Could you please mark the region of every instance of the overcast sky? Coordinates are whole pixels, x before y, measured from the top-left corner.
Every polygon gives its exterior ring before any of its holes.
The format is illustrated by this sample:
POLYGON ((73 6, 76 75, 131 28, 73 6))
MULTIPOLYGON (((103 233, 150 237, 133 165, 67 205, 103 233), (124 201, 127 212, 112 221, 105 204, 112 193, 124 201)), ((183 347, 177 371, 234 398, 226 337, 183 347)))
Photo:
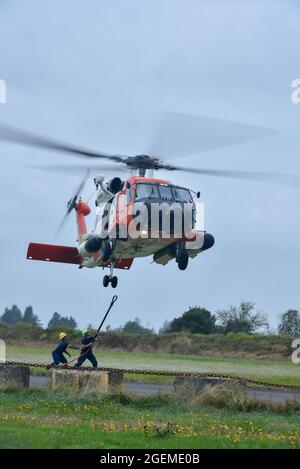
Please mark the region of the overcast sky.
MULTIPOLYGON (((184 0, 110 0, 43 0, 0 0, 0 78, 7 82, 7 104, 0 104, 0 122, 80 145, 113 153, 134 154, 146 151, 151 133, 149 114, 161 110, 225 119, 275 129, 280 132, 267 138, 203 153, 189 155, 191 142, 185 142, 179 128, 174 131, 174 140, 187 149, 187 157, 175 162, 188 166, 223 169, 300 173, 300 106, 291 102, 291 81, 300 77, 300 10, 298 1, 254 0, 184 0)), ((139 316, 143 324, 158 327, 166 320, 180 314, 190 306, 201 305, 213 311, 244 299, 254 301, 258 308, 267 312, 274 327, 279 313, 290 307, 300 308, 299 287, 300 189, 257 183, 160 172, 160 176, 201 192, 205 208, 205 228, 215 236, 216 244, 212 249, 193 259, 185 272, 180 272, 173 261, 164 267, 151 263, 151 258, 136 260, 129 272, 119 272, 118 301, 108 321, 112 327, 139 316)), ((43 173, 29 169, 28 164, 74 163, 73 159, 67 156, 0 143, 1 164, 0 233, 1 284, 0 289, 0 311, 14 302, 23 308, 31 303, 45 324, 54 311, 74 316, 81 326, 98 323, 115 290, 102 288, 103 271, 99 269, 79 269, 75 266, 26 261, 26 252, 29 241, 53 243, 53 236, 64 213, 66 203, 78 181, 78 177, 43 173)), ((74 217, 70 217, 58 240, 60 244, 75 245, 76 229, 74 217)), ((83 194, 88 197, 93 188, 91 181, 83 194)), ((94 220, 91 215, 87 220, 91 228, 94 220)))

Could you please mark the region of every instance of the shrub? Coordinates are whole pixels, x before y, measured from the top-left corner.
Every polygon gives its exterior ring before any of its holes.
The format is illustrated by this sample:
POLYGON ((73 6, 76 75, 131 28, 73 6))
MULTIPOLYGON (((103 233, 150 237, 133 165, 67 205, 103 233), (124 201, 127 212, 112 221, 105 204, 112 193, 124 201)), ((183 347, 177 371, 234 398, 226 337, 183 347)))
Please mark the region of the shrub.
POLYGON ((39 340, 40 337, 43 332, 43 331, 42 327, 33 324, 27 323, 19 323, 11 327, 9 327, 7 331, 7 337, 16 340, 39 340))
POLYGON ((1 339, 5 339, 7 337, 7 333, 8 327, 4 322, 0 321, 0 337, 1 339))
POLYGON ((210 334, 214 332, 216 318, 207 309, 196 306, 181 314, 183 315, 172 320, 169 324, 167 328, 166 332, 176 332, 185 331, 195 333, 210 334))

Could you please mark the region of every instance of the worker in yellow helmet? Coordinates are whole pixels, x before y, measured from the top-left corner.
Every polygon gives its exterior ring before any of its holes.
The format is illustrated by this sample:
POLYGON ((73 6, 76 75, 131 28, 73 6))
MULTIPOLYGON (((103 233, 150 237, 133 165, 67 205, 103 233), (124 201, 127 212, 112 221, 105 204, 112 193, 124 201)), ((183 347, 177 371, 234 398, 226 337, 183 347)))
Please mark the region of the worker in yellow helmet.
POLYGON ((78 347, 71 346, 68 341, 68 335, 64 332, 60 332, 58 337, 59 341, 56 348, 52 351, 53 363, 50 365, 54 365, 56 366, 60 364, 60 363, 65 364, 69 363, 64 355, 65 353, 68 357, 72 357, 71 356, 67 350, 68 347, 71 348, 77 349, 78 347))

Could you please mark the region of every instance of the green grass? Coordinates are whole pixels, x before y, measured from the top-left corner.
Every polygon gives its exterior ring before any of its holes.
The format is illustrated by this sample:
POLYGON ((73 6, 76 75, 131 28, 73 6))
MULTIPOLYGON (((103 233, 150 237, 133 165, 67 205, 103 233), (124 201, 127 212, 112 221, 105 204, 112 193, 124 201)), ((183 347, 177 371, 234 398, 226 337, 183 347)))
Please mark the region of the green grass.
POLYGON ((219 409, 176 400, 171 396, 156 396, 145 398, 134 398, 123 395, 76 396, 69 393, 54 393, 47 390, 34 390, 23 392, 0 392, 0 448, 300 448, 300 413, 296 412, 283 415, 265 411, 240 412, 228 409, 219 409))
MULTIPOLYGON (((100 366, 152 370, 189 371, 203 373, 219 373, 230 374, 280 384, 300 385, 300 367, 288 360, 284 361, 278 361, 262 359, 231 358, 213 357, 190 355, 183 355, 151 353, 120 352, 94 349, 100 366)), ((48 345, 43 347, 13 346, 7 346, 7 360, 29 361, 49 363, 51 360, 51 349, 48 345)), ((127 374, 125 378, 140 380, 149 380, 155 382, 163 381, 167 382, 171 379, 157 376, 151 376, 131 375, 127 374)))

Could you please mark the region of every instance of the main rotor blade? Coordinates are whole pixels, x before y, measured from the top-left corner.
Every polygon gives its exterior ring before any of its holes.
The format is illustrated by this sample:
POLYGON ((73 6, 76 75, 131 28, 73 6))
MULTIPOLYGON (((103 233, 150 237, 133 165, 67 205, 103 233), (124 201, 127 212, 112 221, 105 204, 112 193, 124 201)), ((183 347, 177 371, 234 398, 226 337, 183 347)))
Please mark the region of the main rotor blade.
POLYGON ((243 143, 249 142, 276 134, 278 131, 268 128, 221 119, 166 112, 160 112, 159 117, 151 136, 150 141, 145 153, 165 159, 171 159, 205 152, 243 143))
POLYGON ((192 168, 179 167, 175 166, 174 165, 173 170, 178 170, 190 173, 199 174, 207 176, 230 178, 242 180, 261 182, 282 185, 297 187, 300 187, 300 174, 275 173, 263 172, 225 170, 221 170, 192 168))
POLYGON ((33 134, 17 129, 2 125, 0 125, 0 140, 12 143, 21 144, 31 146, 48 150, 52 150, 71 154, 75 156, 81 157, 98 158, 106 159, 118 162, 122 162, 127 157, 122 157, 122 156, 96 152, 86 149, 67 144, 33 134))
POLYGON ((28 167, 32 169, 60 174, 77 175, 82 176, 82 174, 88 170, 89 171, 89 175, 93 174, 98 175, 102 172, 109 172, 116 171, 117 173, 124 172, 128 173, 128 169, 126 167, 120 166, 116 164, 94 165, 87 165, 82 166, 78 165, 28 165, 28 167))
POLYGON ((71 212, 75 207, 76 202, 86 183, 88 179, 89 173, 89 171, 87 171, 85 176, 81 181, 79 185, 75 191, 74 194, 68 203, 67 210, 62 220, 59 225, 55 234, 55 239, 65 224, 66 221, 68 217, 71 212))
POLYGON ((68 206, 68 213, 70 213, 73 208, 72 203, 73 202, 75 203, 79 195, 82 191, 88 179, 89 173, 87 170, 86 175, 82 180, 76 190, 68 206))

